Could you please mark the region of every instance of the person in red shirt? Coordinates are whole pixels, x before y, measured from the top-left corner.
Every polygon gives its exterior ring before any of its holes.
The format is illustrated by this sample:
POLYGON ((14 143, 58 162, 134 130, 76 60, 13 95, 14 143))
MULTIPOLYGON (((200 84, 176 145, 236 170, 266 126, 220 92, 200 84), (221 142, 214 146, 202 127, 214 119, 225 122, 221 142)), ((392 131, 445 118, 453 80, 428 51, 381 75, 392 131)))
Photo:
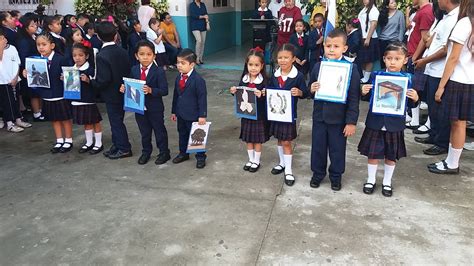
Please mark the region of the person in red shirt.
POLYGON ((408 42, 408 56, 412 57, 412 61, 414 61, 420 57, 424 50, 423 44, 419 45, 422 38, 423 38, 428 34, 429 30, 435 19, 433 12, 432 4, 427 0, 413 0, 413 4, 420 7, 415 16, 414 19, 415 26, 413 31, 408 42))
POLYGON ((300 8, 295 6, 295 0, 285 0, 284 2, 285 6, 280 9, 278 19, 279 28, 277 37, 277 41, 278 47, 282 46, 284 44, 289 42, 291 36, 294 32, 295 24, 297 20, 302 19, 302 14, 300 8))

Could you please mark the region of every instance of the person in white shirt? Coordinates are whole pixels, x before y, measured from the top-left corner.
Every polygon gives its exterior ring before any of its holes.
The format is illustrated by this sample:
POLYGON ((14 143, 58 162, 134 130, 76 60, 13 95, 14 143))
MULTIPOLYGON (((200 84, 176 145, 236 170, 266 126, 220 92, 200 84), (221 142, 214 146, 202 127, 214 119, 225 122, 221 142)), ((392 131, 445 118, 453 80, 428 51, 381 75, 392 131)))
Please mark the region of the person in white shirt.
POLYGON ((379 53, 380 53, 378 36, 376 30, 379 16, 379 12, 375 4, 375 0, 363 0, 364 8, 359 12, 358 17, 361 26, 362 38, 363 45, 358 55, 359 61, 362 65, 362 70, 363 76, 361 82, 365 83, 369 80, 373 67, 374 62, 379 59, 379 53))
POLYGON ((155 47, 156 59, 155 59, 158 66, 163 67, 166 69, 166 65, 168 65, 168 62, 166 54, 166 50, 163 41, 163 32, 160 28, 160 22, 159 20, 155 18, 151 18, 149 22, 149 27, 146 31, 146 38, 153 43, 155 47))

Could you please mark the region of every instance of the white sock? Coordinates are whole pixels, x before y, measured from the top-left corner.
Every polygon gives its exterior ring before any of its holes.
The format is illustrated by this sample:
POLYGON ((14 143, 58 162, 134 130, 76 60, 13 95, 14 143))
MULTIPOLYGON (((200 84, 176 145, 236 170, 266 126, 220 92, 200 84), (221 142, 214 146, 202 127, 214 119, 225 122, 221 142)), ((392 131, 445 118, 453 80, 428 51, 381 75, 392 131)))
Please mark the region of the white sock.
POLYGON ((425 121, 425 126, 430 129, 431 127, 431 125, 429 117, 428 118, 426 122, 425 121))
POLYGON ((260 163, 261 152, 256 152, 255 150, 254 156, 254 160, 253 162, 257 164, 261 164, 260 163))
POLYGON ((419 124, 419 106, 415 108, 410 109, 412 110, 412 119, 410 123, 414 126, 418 126, 419 124))
POLYGON ((94 146, 98 147, 102 147, 102 132, 96 132, 95 134, 94 132, 95 140, 95 144, 94 146))
POLYGON ((391 186, 391 182, 393 174, 395 167, 395 165, 392 165, 384 164, 384 174, 383 185, 386 185, 391 186))
POLYGON ((410 122, 412 120, 411 116, 407 113, 406 112, 405 122, 410 122))
POLYGON ((280 160, 279 165, 282 165, 280 166, 285 167, 285 160, 283 151, 283 147, 281 146, 277 146, 279 157, 280 160))
POLYGON ((65 138, 65 142, 72 143, 73 141, 73 139, 71 138, 65 138))
POLYGON ((461 154, 463 149, 456 149, 454 148, 450 145, 448 150, 448 154, 446 160, 446 162, 448 166, 448 168, 453 169, 454 169, 459 167, 459 162, 461 154))
POLYGON ((248 155, 249 159, 249 162, 253 162, 254 160, 254 156, 255 150, 253 149, 249 150, 247 150, 248 155))
POLYGON ((376 174, 378 165, 376 164, 368 164, 368 176, 367 183, 375 184, 376 182, 376 174))
POLYGON ((33 113, 34 118, 39 118, 41 116, 41 112, 37 112, 33 113))
POLYGON ((291 154, 289 155, 284 154, 285 170, 285 175, 289 174, 292 175, 292 156, 291 154))
POLYGON ((89 130, 85 130, 86 142, 86 144, 85 145, 89 147, 93 144, 93 130, 91 129, 89 130))
POLYGON ((64 139, 62 138, 58 138, 56 142, 57 143, 64 143, 64 139))
POLYGON ((14 125, 15 124, 11 121, 7 121, 7 127, 8 129, 14 125))

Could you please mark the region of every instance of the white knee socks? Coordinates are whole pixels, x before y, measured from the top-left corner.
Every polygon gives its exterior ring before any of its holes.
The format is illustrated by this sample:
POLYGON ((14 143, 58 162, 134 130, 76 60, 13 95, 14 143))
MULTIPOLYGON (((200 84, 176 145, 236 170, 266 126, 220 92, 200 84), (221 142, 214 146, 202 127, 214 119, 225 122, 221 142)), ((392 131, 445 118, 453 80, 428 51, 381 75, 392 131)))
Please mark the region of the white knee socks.
POLYGON ((260 162, 261 152, 259 152, 255 151, 254 154, 254 161, 252 161, 256 164, 260 164, 260 162))
POLYGON ((285 153, 284 157, 285 169, 285 175, 290 174, 288 175, 292 175, 292 155, 286 155, 285 153))
POLYGON ((249 162, 253 162, 254 160, 254 156, 255 150, 253 149, 249 150, 247 150, 248 155, 249 159, 249 162))
POLYGON ((395 165, 391 165, 385 164, 384 167, 384 174, 383 185, 391 186, 391 182, 393 174, 395 167, 395 165))
POLYGON ((86 142, 86 144, 85 145, 89 147, 93 144, 93 130, 91 129, 89 130, 85 130, 86 142))
POLYGON ((285 160, 283 151, 283 147, 281 146, 277 146, 279 157, 280 160, 279 165, 282 165, 280 166, 285 167, 285 160))
POLYGON ((413 126, 418 126, 419 124, 419 106, 415 108, 410 109, 412 110, 412 119, 410 123, 413 126))
POLYGON ((458 168, 459 166, 459 162, 462 151, 462 149, 457 149, 453 148, 451 144, 449 145, 448 154, 446 160, 446 162, 448 166, 448 168, 453 169, 458 168))
POLYGON ((96 132, 95 134, 94 132, 95 142, 95 146, 98 147, 102 147, 102 132, 96 132))
POLYGON ((378 165, 376 164, 368 164, 368 176, 367 183, 375 184, 376 182, 376 174, 378 165))

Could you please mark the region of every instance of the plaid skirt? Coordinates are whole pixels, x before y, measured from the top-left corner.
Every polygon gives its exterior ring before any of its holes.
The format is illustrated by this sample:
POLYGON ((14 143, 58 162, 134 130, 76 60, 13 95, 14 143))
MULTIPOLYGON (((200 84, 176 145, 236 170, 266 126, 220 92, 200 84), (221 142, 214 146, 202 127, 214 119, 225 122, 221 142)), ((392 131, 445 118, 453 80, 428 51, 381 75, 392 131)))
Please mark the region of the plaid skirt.
POLYGON ((294 140, 297 136, 296 123, 290 123, 271 121, 270 124, 270 128, 269 132, 270 136, 272 136, 281 141, 289 141, 294 140))
MULTIPOLYGON (((357 55, 358 60, 359 58, 359 63, 363 64, 367 63, 371 63, 376 61, 379 60, 380 55, 379 44, 379 40, 376 38, 372 38, 370 42, 368 47, 362 46, 360 50, 357 55)), ((364 41, 365 40, 361 41, 364 42, 364 41)))
POLYGON ((86 105, 72 105, 73 122, 78 125, 89 125, 98 123, 103 120, 102 119, 101 115, 98 108, 96 104, 90 104, 86 105))
POLYGON ((370 159, 383 159, 385 158, 392 161, 395 161, 407 156, 406 148, 404 140, 404 131, 396 132, 391 132, 379 130, 374 130, 366 127, 363 133, 362 137, 358 146, 358 150, 361 154, 366 156, 370 159))
POLYGON ((70 101, 68 100, 60 99, 62 100, 52 101, 43 100, 42 114, 43 114, 45 118, 49 121, 64 121, 72 119, 72 109, 70 101))
POLYGON ((446 86, 442 99, 444 105, 444 109, 446 117, 451 121, 455 120, 474 121, 474 84, 464 84, 449 80, 446 86))
POLYGON ((424 91, 427 81, 428 76, 425 74, 424 73, 424 68, 420 70, 414 70, 414 73, 412 81, 412 86, 417 92, 424 91))
POLYGON ((250 143, 264 143, 269 140, 269 132, 268 121, 264 120, 253 120, 242 118, 241 121, 241 126, 240 139, 245 142, 250 143))

